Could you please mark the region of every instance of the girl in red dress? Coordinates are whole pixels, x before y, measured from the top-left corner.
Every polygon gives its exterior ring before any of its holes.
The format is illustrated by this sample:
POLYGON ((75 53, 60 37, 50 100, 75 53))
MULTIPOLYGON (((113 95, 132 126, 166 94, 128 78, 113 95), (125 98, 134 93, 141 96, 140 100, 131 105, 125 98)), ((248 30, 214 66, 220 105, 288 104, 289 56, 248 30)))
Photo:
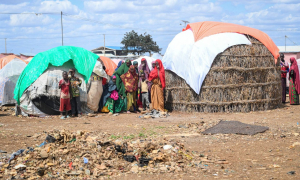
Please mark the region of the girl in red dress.
POLYGON ((68 78, 68 75, 66 71, 64 71, 63 74, 63 79, 59 81, 59 88, 61 89, 60 100, 60 105, 61 119, 64 119, 70 117, 67 114, 69 113, 67 112, 71 110, 70 95, 70 82, 68 78), (65 116, 63 116, 63 112, 66 112, 65 116))

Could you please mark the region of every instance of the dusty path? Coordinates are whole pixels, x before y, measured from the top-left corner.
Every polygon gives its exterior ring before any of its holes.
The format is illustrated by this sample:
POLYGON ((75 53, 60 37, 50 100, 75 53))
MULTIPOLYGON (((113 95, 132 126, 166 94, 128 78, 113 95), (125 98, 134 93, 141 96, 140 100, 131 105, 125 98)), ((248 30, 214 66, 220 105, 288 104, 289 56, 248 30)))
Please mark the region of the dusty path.
POLYGON ((181 141, 185 143, 186 147, 192 151, 198 152, 209 157, 223 159, 229 162, 229 164, 217 164, 207 162, 208 171, 203 172, 200 170, 192 174, 175 174, 171 173, 147 175, 139 174, 125 174, 115 179, 130 179, 139 177, 141 179, 250 179, 300 179, 300 146, 290 147, 295 142, 300 142, 300 106, 292 106, 286 105, 279 109, 269 111, 246 113, 234 113, 230 114, 220 113, 213 114, 197 113, 171 113, 171 117, 164 119, 140 119, 137 114, 122 114, 115 117, 101 114, 97 117, 87 117, 61 120, 57 117, 45 118, 21 118, 12 116, 7 112, 0 112, 0 149, 11 153, 21 148, 40 144, 45 136, 44 132, 56 129, 65 129, 73 131, 79 130, 98 131, 106 132, 113 138, 121 138, 131 136, 145 138, 152 136, 163 136, 181 141), (203 128, 216 124, 220 120, 235 120, 251 124, 267 126, 271 129, 264 133, 252 136, 238 135, 203 135, 199 133, 204 130, 203 128), (293 175, 286 174, 291 171, 295 171, 297 173, 293 175), (184 125, 187 127, 179 128, 177 125, 184 125), (203 120, 204 126, 198 126, 203 120), (35 137, 40 134, 39 138, 35 137))

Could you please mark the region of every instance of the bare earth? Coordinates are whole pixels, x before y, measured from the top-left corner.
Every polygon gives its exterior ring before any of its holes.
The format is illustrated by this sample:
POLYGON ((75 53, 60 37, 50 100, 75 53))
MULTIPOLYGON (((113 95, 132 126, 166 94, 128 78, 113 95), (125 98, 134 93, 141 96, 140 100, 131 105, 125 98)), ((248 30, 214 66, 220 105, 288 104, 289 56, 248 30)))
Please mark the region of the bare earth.
POLYGON ((186 148, 196 152, 228 161, 230 164, 223 164, 207 163, 208 171, 199 170, 193 174, 178 174, 170 173, 146 175, 140 174, 125 174, 112 178, 119 179, 228 179, 300 179, 300 146, 292 147, 293 143, 300 142, 300 125, 296 122, 300 122, 300 106, 291 106, 286 103, 282 108, 268 111, 245 113, 217 113, 213 114, 201 113, 171 113, 171 117, 156 119, 140 119, 138 114, 121 114, 115 117, 104 114, 100 114, 96 117, 89 117, 75 118, 64 120, 60 120, 57 116, 45 118, 23 118, 11 116, 11 112, 0 112, 0 150, 6 151, 10 153, 29 146, 33 147, 41 143, 44 136, 39 139, 34 138, 34 134, 41 133, 56 129, 60 130, 65 129, 72 131, 82 130, 106 132, 112 136, 121 137, 130 135, 139 136, 163 136, 184 142, 186 148), (263 133, 252 136, 240 135, 203 135, 199 133, 206 129, 200 127, 196 127, 191 123, 199 123, 204 121, 204 127, 208 127, 213 125, 221 120, 235 120, 250 124, 267 126, 271 129, 263 133), (178 125, 185 125, 190 128, 179 128, 178 125), (297 174, 291 175, 287 173, 294 170, 297 174))

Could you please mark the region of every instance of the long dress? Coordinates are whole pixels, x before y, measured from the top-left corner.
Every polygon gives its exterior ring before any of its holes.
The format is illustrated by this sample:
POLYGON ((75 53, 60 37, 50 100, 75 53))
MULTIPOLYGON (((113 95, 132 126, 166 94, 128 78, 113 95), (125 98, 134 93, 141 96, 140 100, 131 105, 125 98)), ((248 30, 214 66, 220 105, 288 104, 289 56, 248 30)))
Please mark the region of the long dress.
POLYGON ((155 78, 157 79, 153 79, 152 82, 153 84, 151 88, 151 98, 152 108, 157 110, 164 111, 164 99, 162 86, 161 82, 159 78, 155 78))
POLYGON ((292 77, 290 77, 289 83, 290 81, 289 88, 289 92, 290 104, 293 105, 299 105, 299 95, 296 90, 294 81, 292 77))

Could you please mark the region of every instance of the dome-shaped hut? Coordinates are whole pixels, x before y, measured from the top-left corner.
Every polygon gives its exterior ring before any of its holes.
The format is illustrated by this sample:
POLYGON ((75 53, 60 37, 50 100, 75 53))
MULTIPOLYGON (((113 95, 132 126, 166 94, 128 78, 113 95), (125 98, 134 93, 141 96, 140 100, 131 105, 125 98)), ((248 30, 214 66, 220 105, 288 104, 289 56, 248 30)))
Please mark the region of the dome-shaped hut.
POLYGON ((166 108, 170 110, 193 112, 246 112, 273 109, 278 107, 281 103, 281 87, 280 68, 277 62, 279 56, 278 49, 268 35, 258 30, 243 26, 226 23, 208 22, 203 22, 199 23, 193 23, 187 26, 186 30, 178 34, 169 45, 164 57, 163 62, 166 69, 166 108), (179 35, 183 32, 189 35, 179 35), (193 41, 190 46, 188 41, 193 41), (182 39, 182 43, 177 39, 182 39), (192 37, 192 40, 187 39, 192 37))

